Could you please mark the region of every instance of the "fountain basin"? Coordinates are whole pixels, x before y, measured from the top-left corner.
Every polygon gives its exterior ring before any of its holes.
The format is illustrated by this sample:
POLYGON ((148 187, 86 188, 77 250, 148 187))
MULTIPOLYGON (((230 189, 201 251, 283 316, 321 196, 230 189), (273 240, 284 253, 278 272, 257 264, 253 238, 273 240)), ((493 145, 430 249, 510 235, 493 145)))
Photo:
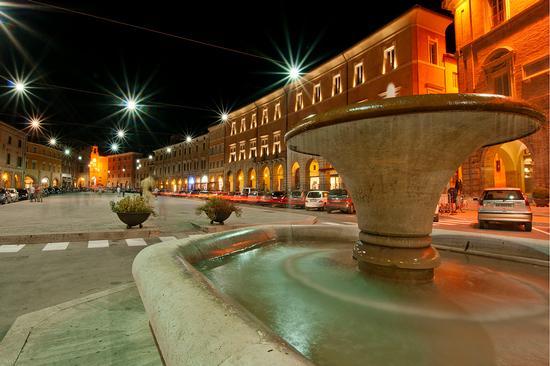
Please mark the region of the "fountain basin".
POLYGON ((521 138, 536 132, 545 121, 544 115, 523 102, 496 95, 454 94, 442 94, 401 97, 356 104, 307 118, 304 123, 285 134, 285 140, 289 149, 298 152, 322 156, 332 164, 342 177, 353 199, 360 230, 359 241, 353 250, 360 268, 387 277, 417 280, 430 280, 433 276, 433 270, 439 263, 438 252, 431 247, 432 216, 442 190, 455 170, 471 153, 480 148, 521 138))
POLYGON ((358 232, 354 227, 270 226, 205 235, 194 240, 186 239, 155 245, 140 252, 134 262, 133 273, 161 351, 167 365, 196 364, 251 365, 265 364, 278 365, 348 365, 410 364, 412 359, 423 365, 500 364, 519 364, 526 353, 530 354, 530 365, 545 364, 548 359, 548 276, 533 280, 528 276, 518 276, 476 263, 478 259, 459 255, 467 264, 450 257, 438 270, 434 283, 411 287, 402 284, 374 279, 356 270, 350 252, 358 232), (517 332, 522 334, 521 340, 514 336, 517 332))

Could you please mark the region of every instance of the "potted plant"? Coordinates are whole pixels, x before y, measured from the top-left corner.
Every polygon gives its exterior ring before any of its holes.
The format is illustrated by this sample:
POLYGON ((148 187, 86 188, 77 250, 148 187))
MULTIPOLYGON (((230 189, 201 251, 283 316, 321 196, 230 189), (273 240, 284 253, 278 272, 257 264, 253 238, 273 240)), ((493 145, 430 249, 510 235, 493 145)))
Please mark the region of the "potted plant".
POLYGON ((196 214, 199 215, 203 212, 211 219, 210 224, 217 222, 223 225, 225 220, 227 220, 234 211, 237 217, 241 217, 242 210, 231 202, 218 198, 210 198, 205 204, 201 206, 196 209, 196 214))
POLYGON ((112 201, 110 202, 111 210, 116 213, 121 221, 126 224, 129 230, 132 226, 138 226, 142 229, 142 223, 146 221, 152 213, 154 216, 154 211, 148 200, 140 196, 128 196, 116 202, 112 201))
POLYGON ((535 188, 532 195, 534 200, 537 207, 542 207, 549 206, 549 190, 545 188, 540 187, 536 187, 538 188, 535 188))

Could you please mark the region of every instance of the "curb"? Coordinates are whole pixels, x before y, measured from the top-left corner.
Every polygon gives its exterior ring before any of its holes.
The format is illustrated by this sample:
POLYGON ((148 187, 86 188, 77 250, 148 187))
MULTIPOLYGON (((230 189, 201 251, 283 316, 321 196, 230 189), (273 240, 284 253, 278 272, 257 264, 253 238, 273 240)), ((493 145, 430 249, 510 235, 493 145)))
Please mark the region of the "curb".
POLYGON ((110 289, 92 294, 87 296, 72 300, 53 306, 19 316, 16 319, 0 343, 0 366, 11 366, 15 365, 34 328, 39 327, 41 323, 61 312, 69 308, 107 296, 136 286, 134 282, 123 284, 110 289))
MULTIPOLYGON (((194 222, 189 222, 192 226, 201 231, 207 233, 214 233, 232 230, 242 228, 248 227, 265 226, 265 223, 251 224, 212 225, 208 224, 204 225, 194 222)), ((273 222, 268 225, 314 225, 319 219, 315 216, 307 216, 307 218, 302 220, 297 221, 283 222, 273 222)))
POLYGON ((158 237, 160 234, 160 229, 155 227, 156 228, 148 228, 104 231, 84 232, 71 232, 57 233, 35 234, 11 235, 6 235, 0 236, 0 244, 33 244, 49 242, 71 242, 95 240, 100 240, 104 239, 111 240, 117 240, 135 238, 145 238, 158 237))
POLYGON ((433 246, 439 249, 468 254, 478 255, 524 263, 527 263, 550 267, 550 257, 548 253, 548 241, 540 240, 530 245, 527 241, 519 239, 511 240, 505 237, 489 236, 473 236, 451 231, 446 232, 442 231, 432 233, 433 246))

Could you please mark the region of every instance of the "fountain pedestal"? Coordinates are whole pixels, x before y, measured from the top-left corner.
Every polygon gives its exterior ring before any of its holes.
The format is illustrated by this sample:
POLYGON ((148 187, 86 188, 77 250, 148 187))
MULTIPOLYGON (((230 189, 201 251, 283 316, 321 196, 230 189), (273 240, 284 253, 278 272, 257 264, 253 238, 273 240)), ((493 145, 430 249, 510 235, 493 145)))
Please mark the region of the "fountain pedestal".
POLYGON ((297 152, 320 155, 330 161, 342 177, 351 194, 357 214, 358 225, 361 231, 353 252, 360 269, 380 276, 404 280, 423 281, 432 279, 434 269, 439 263, 439 255, 431 245, 431 235, 433 213, 442 191, 455 170, 471 153, 480 148, 517 139, 536 132, 546 117, 525 103, 494 95, 454 94, 442 94, 393 98, 348 106, 306 119, 303 124, 288 132, 285 137, 288 148, 297 152))

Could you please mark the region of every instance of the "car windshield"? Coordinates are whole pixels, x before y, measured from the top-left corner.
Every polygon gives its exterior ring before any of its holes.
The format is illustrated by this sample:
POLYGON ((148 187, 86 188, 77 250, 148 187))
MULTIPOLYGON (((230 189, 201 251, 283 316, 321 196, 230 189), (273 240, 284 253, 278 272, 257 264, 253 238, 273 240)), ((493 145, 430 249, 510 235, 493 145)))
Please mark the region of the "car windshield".
POLYGON ((315 191, 313 192, 309 192, 308 195, 309 198, 320 198, 321 196, 321 192, 315 191))
POLYGON ((302 197, 302 192, 300 191, 295 191, 291 192, 291 197, 295 198, 299 198, 302 197))
POLYGON ((484 195, 483 200, 522 200, 524 199, 522 194, 521 191, 517 190, 489 190, 491 191, 486 191, 484 195))
POLYGON ((329 197, 347 197, 348 195, 348 194, 347 190, 343 189, 336 189, 329 191, 329 197))

